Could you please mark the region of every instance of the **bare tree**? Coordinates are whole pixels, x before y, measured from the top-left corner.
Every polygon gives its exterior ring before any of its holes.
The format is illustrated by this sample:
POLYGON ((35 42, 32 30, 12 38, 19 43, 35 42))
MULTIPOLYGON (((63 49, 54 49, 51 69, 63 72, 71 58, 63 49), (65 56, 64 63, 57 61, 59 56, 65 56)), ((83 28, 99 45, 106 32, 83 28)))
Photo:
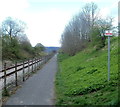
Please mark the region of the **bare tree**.
POLYGON ((23 34, 26 27, 26 25, 23 21, 19 20, 14 20, 13 18, 9 17, 7 18, 5 18, 7 19, 3 21, 2 26, 2 34, 5 35, 9 35, 12 40, 12 37, 15 37, 21 34, 23 34))
POLYGON ((100 30, 105 30, 112 29, 110 30, 114 29, 113 24, 112 26, 113 20, 115 18, 109 17, 105 18, 107 19, 99 19, 97 22, 97 26, 98 26, 100 30))
POLYGON ((88 41, 90 39, 90 35, 91 27, 94 26, 95 18, 95 12, 97 8, 97 6, 93 3, 89 4, 87 4, 83 7, 82 11, 75 16, 73 18, 69 23, 65 29, 62 35, 62 40, 61 38, 62 44, 62 48, 64 51, 65 52, 71 54, 69 55, 73 55, 81 50, 85 47, 87 47, 84 45, 86 45, 85 41, 88 41))
POLYGON ((88 37, 90 41, 91 40, 91 36, 90 33, 95 25, 97 23, 95 23, 98 19, 98 15, 99 11, 97 5, 95 3, 91 2, 92 3, 88 3, 83 7, 82 12, 82 21, 85 25, 86 29, 85 34, 87 37, 87 39, 88 37))
POLYGON ((103 37, 97 36, 100 35, 100 31, 103 30, 109 29, 113 29, 112 24, 113 20, 112 18, 102 19, 99 17, 98 16, 99 11, 96 4, 92 2, 93 3, 87 3, 82 9, 80 13, 79 13, 75 16, 73 18, 69 23, 64 30, 63 34, 62 35, 61 40, 62 48, 63 52, 67 53, 71 55, 73 55, 75 54, 86 47, 90 43, 97 45, 97 44, 95 43, 99 41, 100 45, 97 46, 97 49, 99 49, 105 46, 105 38, 103 37))

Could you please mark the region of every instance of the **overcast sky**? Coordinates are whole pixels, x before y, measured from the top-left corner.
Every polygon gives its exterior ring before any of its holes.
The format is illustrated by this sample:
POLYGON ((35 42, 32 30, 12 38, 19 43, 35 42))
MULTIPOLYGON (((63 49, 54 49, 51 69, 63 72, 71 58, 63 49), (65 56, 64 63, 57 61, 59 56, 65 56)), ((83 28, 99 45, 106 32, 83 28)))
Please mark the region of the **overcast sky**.
POLYGON ((111 16, 115 18, 114 25, 118 26, 117 25, 118 17, 118 1, 120 0, 0 0, 0 22, 2 22, 6 17, 11 16, 11 17, 19 19, 25 22, 26 22, 28 28, 26 31, 26 33, 32 45, 35 46, 37 43, 41 43, 45 46, 60 46, 60 38, 65 26, 75 14, 77 14, 83 6, 87 3, 92 1, 97 4, 99 9, 100 9, 100 15, 101 13, 102 17, 111 16))

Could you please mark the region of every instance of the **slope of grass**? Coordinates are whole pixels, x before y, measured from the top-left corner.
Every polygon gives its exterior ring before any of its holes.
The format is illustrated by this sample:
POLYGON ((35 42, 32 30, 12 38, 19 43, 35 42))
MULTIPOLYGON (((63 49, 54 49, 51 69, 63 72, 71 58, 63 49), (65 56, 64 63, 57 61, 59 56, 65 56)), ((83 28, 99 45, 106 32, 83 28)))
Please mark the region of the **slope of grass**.
POLYGON ((107 39, 106 42, 106 46, 100 50, 99 51, 95 51, 95 49, 93 48, 86 49, 78 54, 72 57, 65 56, 64 54, 59 54, 58 56, 59 68, 59 72, 57 73, 56 80, 56 88, 57 98, 56 105, 116 105, 118 102, 118 42, 117 37, 113 37, 111 40, 111 57, 110 80, 108 83, 107 59, 107 39))

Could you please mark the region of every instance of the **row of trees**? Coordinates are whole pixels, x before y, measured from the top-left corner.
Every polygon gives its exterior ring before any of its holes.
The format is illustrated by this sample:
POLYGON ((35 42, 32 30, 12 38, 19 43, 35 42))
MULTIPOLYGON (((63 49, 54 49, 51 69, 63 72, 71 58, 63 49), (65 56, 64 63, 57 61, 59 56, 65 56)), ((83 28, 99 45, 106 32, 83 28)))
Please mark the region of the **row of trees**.
POLYGON ((111 29, 111 31, 114 27, 112 26, 113 18, 109 17, 110 18, 103 19, 99 16, 99 12, 98 8, 96 4, 92 2, 93 3, 87 3, 76 16, 75 15, 65 28, 63 33, 61 37, 62 51, 69 54, 70 55, 74 55, 78 52, 85 48, 86 47, 91 44, 95 46, 96 46, 96 50, 97 50, 105 46, 105 41, 106 37, 104 36, 105 35, 101 36, 101 32, 102 34, 104 30, 111 29))
POLYGON ((34 57, 40 55, 42 54, 40 53, 44 50, 44 46, 40 43, 39 43, 34 47, 33 48, 30 42, 25 33, 26 28, 27 28, 26 24, 22 21, 17 19, 14 19, 10 17, 9 17, 7 18, 2 22, 0 32, 0 37, 2 44, 1 42, 2 52, 2 58, 5 59, 9 59, 11 60, 20 59, 34 57))

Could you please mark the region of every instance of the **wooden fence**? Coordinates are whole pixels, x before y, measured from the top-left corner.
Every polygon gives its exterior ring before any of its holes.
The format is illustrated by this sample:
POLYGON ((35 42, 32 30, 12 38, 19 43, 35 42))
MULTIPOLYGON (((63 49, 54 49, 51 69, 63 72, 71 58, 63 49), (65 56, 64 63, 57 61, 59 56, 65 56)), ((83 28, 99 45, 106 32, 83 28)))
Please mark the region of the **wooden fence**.
POLYGON ((7 78, 12 75, 14 74, 15 81, 13 82, 15 82, 15 86, 18 86, 18 77, 19 79, 18 75, 20 71, 23 72, 19 75, 22 75, 22 79, 23 83, 26 79, 27 76, 27 79, 30 75, 30 74, 38 70, 39 68, 40 70, 41 65, 45 64, 53 55, 49 55, 39 58, 35 58, 31 60, 24 61, 21 63, 19 63, 15 62, 15 65, 7 68, 6 66, 6 62, 4 65, 4 69, 3 69, 0 71, 1 75, 0 76, 0 80, 4 79, 3 80, 3 86, 4 90, 7 90, 7 78), (28 72, 25 72, 25 68, 27 71, 28 72))

